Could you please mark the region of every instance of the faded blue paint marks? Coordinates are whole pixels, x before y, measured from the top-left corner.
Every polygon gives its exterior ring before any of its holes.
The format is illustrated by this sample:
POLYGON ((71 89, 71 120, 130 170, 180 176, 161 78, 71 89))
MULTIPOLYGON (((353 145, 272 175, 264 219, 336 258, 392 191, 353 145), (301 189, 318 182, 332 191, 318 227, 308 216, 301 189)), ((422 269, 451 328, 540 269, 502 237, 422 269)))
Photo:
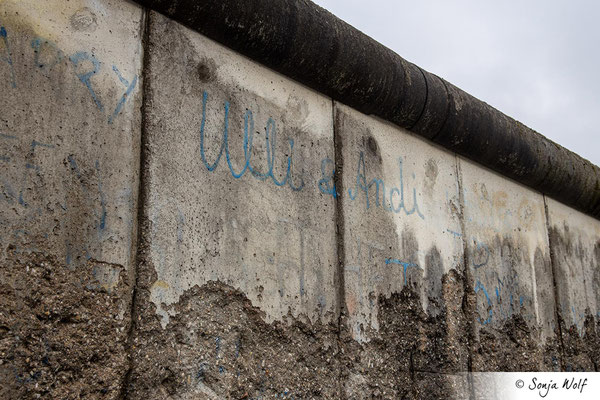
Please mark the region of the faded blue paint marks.
POLYGON ((199 364, 198 371, 196 375, 196 379, 202 381, 204 380, 206 373, 206 372, 209 368, 209 364, 205 362, 203 362, 199 364))
POLYGON ((113 65, 112 69, 116 74, 120 81, 125 87, 129 87, 129 81, 123 77, 117 66, 113 65))
POLYGON ((251 165, 252 148, 253 144, 254 126, 253 116, 251 110, 247 110, 244 116, 244 140, 243 144, 244 152, 244 165, 240 173, 236 173, 233 167, 231 160, 229 146, 229 102, 224 102, 224 125, 223 134, 218 153, 214 162, 210 164, 207 160, 205 152, 205 141, 206 107, 208 95, 204 90, 202 104, 202 117, 200 131, 200 157, 207 170, 213 172, 218 166, 221 158, 224 152, 231 175, 237 179, 241 178, 248 170, 252 175, 260 181, 265 181, 269 179, 277 186, 284 186, 287 184, 293 191, 300 191, 305 186, 302 177, 299 184, 293 183, 291 175, 291 169, 293 165, 293 156, 294 140, 288 140, 290 148, 290 153, 287 157, 287 169, 283 180, 278 180, 275 176, 274 168, 276 156, 276 144, 277 130, 275 121, 271 118, 269 118, 265 129, 266 133, 265 139, 266 145, 267 171, 263 173, 259 171, 251 165))
POLYGON ((489 316, 486 320, 482 321, 480 317, 478 317, 479 321, 484 325, 488 324, 492 321, 493 315, 492 307, 492 303, 488 293, 484 285, 479 281, 477 281, 474 290, 476 294, 480 292, 481 291, 484 295, 486 299, 488 307, 489 316))
POLYGON ((12 204, 15 200, 17 198, 16 193, 9 182, 8 182, 3 179, 2 181, 2 185, 4 188, 3 192, 4 196, 9 204, 12 204))
POLYGON ((99 162, 100 161, 96 160, 95 166, 98 178, 98 183, 97 185, 100 198, 101 210, 101 214, 99 218, 99 222, 98 227, 100 230, 104 230, 106 226, 106 219, 107 215, 106 202, 105 195, 102 188, 101 176, 99 162))
POLYGON ((404 192, 405 186, 403 170, 403 162, 401 157, 398 158, 399 176, 400 187, 392 187, 389 192, 389 196, 386 194, 385 183, 382 179, 374 178, 367 184, 367 173, 366 164, 364 158, 364 153, 361 151, 358 158, 356 180, 355 187, 348 189, 349 198, 352 200, 356 199, 360 191, 364 192, 366 209, 370 209, 369 190, 375 184, 376 194, 376 207, 382 206, 385 211, 400 213, 403 209, 406 215, 410 215, 416 213, 421 219, 425 219, 419 207, 416 191, 416 188, 413 188, 413 207, 409 210, 406 206, 404 192), (396 208, 394 204, 395 196, 400 198, 396 208), (386 202, 386 197, 390 198, 386 202))
POLYGON ((488 264, 490 257, 490 252, 489 248, 486 244, 482 242, 476 241, 475 255, 479 255, 483 254, 482 258, 476 261, 474 256, 474 258, 472 262, 473 267, 476 269, 480 268, 488 264))
POLYGON ((67 266, 71 265, 72 259, 72 253, 71 246, 68 242, 66 245, 66 253, 65 262, 67 266))
POLYGON ((34 139, 31 143, 31 150, 34 151, 36 147, 40 147, 52 149, 55 148, 55 145, 51 144, 47 144, 39 142, 35 140, 34 139))
POLYGON ((234 355, 235 359, 238 359, 240 354, 241 342, 240 338, 238 337, 235 343, 235 351, 234 355))
POLYGON ((338 195, 334 180, 335 172, 335 166, 334 161, 328 158, 324 158, 321 163, 321 169, 322 179, 319 180, 318 185, 319 189, 321 193, 331 195, 336 199, 338 195), (331 172, 327 174, 326 170, 330 167, 331 172))
POLYGON ((68 161, 72 171, 74 171, 76 175, 80 180, 81 177, 81 173, 77 164, 73 156, 74 155, 69 155, 67 158, 68 161))
POLYGON ((126 90, 119 101, 114 111, 108 120, 108 124, 112 124, 114 120, 120 113, 127 100, 131 97, 131 93, 132 93, 137 83, 138 78, 136 74, 131 83, 124 78, 117 67, 113 64, 113 70, 117 75, 122 84, 126 87, 126 90))
MULTIPOLYGON (((100 72, 102 63, 93 55, 85 51, 80 51, 68 57, 75 69, 75 73, 78 78, 87 88, 94 102, 100 111, 104 113, 104 105, 93 87, 92 78, 100 72)), ((65 57, 63 51, 53 42, 47 39, 40 37, 35 37, 31 42, 31 46, 33 50, 33 64, 46 75, 54 67, 60 63, 65 57)), ((125 92, 118 101, 116 107, 109 117, 107 123, 112 124, 122 110, 127 101, 130 97, 137 84, 138 76, 134 75, 131 83, 124 78, 117 67, 113 65, 113 69, 119 80, 126 88, 125 92)), ((10 85, 16 89, 16 77, 12 54, 8 38, 8 32, 4 26, 0 26, 0 39, 4 46, 4 54, 0 54, 0 61, 7 64, 10 72, 10 85)))
POLYGON ((83 69, 83 71, 79 72, 75 72, 80 81, 86 86, 99 110, 103 112, 104 108, 100 100, 92 87, 91 78, 99 72, 101 68, 101 63, 92 55, 84 51, 80 51, 69 57, 70 60, 73 64, 76 70, 83 69), (87 61, 93 66, 92 70, 86 70, 82 68, 78 68, 87 61))
POLYGON ((6 55, 0 58, 0 61, 6 62, 9 68, 11 79, 10 83, 12 88, 16 88, 16 77, 10 47, 8 39, 8 34, 6 29, 4 26, 0 26, 0 37, 4 43, 5 51, 6 55))
MULTIPOLYGON (((14 136, 0 133, 0 138, 9 140, 14 139, 18 139, 14 136)), ((6 156, 2 155, 4 156, 0 156, 0 161, 8 162, 10 161, 10 157, 6 156)))
POLYGON ((4 134, 0 133, 0 137, 4 139, 17 139, 17 137, 12 135, 4 134))
POLYGON ((221 343, 221 339, 220 337, 216 337, 215 340, 215 352, 217 360, 219 357, 220 359, 221 343))
POLYGON ((461 238, 463 236, 462 233, 457 232, 449 229, 446 229, 446 233, 452 234, 451 235, 455 238, 461 238))
POLYGON ((24 206, 22 207, 26 208, 30 205, 24 200, 23 195, 23 190, 20 190, 18 200, 19 205, 24 206))
POLYGON ((408 268, 413 268, 420 269, 422 268, 418 265, 414 263, 404 262, 400 260, 396 259, 387 258, 385 261, 386 266, 387 265, 392 264, 397 264, 403 266, 404 285, 408 284, 407 283, 407 272, 408 268))
POLYGON ((34 51, 34 62, 37 67, 45 72, 47 72, 56 65, 62 61, 64 57, 63 53, 54 42, 39 37, 32 39, 31 46, 34 51), (44 48, 47 48, 54 53, 54 59, 49 62, 45 63, 40 60, 41 53, 43 52, 44 48))

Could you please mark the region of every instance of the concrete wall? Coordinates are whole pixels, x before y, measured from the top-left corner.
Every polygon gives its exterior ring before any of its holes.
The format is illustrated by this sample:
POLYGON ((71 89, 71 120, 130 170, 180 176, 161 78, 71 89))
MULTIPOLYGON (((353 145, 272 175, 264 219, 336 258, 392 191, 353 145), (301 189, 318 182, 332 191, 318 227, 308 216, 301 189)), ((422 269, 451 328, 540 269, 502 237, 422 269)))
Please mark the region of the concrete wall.
POLYGON ((0 5, 0 373, 0 399, 35 398, 118 397, 128 367, 127 341, 130 324, 131 299, 134 283, 139 176, 142 61, 142 10, 139 6, 117 0, 73 1, 1 0, 0 5))
POLYGON ((125 1, 0 1, 0 186, 0 397, 5 398, 272 398, 479 398, 465 371, 568 370, 598 371, 600 363, 600 222, 382 120, 355 111, 262 66, 161 15, 125 1))

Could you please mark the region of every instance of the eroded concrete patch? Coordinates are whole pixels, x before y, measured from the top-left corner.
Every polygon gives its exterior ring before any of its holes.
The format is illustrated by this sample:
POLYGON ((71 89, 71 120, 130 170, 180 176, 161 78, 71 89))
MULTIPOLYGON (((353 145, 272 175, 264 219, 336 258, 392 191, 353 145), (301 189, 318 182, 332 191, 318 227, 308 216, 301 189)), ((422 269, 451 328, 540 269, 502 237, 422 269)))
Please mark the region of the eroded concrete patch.
POLYGON ((255 399, 268 398, 301 399, 314 398, 340 398, 339 374, 342 367, 337 340, 337 324, 306 324, 289 315, 282 321, 265 323, 265 313, 253 305, 245 295, 229 286, 218 282, 210 282, 200 287, 196 286, 186 291, 175 306, 177 313, 171 317, 165 330, 161 327, 152 304, 142 308, 138 316, 140 322, 134 343, 133 358, 141 368, 135 368, 131 380, 128 397, 133 399, 156 398, 255 399))
POLYGON ((420 294, 408 286, 388 297, 381 295, 378 300, 378 331, 368 329, 369 341, 361 343, 353 339, 346 325, 342 325, 343 364, 345 368, 342 372, 345 395, 349 399, 375 398, 379 399, 398 398, 441 398, 447 396, 459 399, 468 398, 469 387, 467 378, 459 373, 466 370, 467 363, 465 350, 468 346, 468 335, 461 334, 466 328, 466 318, 456 318, 462 311, 453 307, 459 307, 463 299, 463 278, 453 270, 441 278, 442 294, 440 298, 440 311, 436 316, 428 315, 423 306, 420 294))
POLYGON ((53 257, 38 253, 26 254, 17 252, 15 246, 9 246, 7 259, 0 271, 0 383, 0 397, 5 399, 52 398, 91 398, 114 399, 119 398, 125 373, 129 367, 126 348, 128 309, 131 286, 124 268, 117 273, 110 290, 106 290, 93 271, 110 266, 102 262, 90 260, 75 271, 65 268, 62 262, 53 257))

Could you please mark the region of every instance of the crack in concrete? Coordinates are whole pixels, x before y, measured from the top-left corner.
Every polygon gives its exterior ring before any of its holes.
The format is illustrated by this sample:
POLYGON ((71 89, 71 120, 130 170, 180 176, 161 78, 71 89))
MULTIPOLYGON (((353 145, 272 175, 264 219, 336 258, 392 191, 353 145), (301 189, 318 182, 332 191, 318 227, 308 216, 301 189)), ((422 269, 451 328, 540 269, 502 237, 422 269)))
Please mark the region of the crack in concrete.
POLYGON ((134 262, 132 263, 133 269, 133 287, 131 299, 130 319, 131 319, 129 330, 127 337, 127 347, 129 367, 124 376, 119 398, 124 400, 129 398, 129 393, 128 389, 131 383, 131 376, 134 365, 134 358, 133 351, 135 347, 133 343, 137 316, 138 287, 139 269, 140 260, 142 259, 142 251, 143 235, 145 231, 140 224, 141 221, 147 221, 146 215, 146 208, 147 200, 149 195, 146 188, 146 153, 147 143, 146 124, 148 99, 147 94, 149 90, 148 77, 151 75, 146 73, 149 67, 149 53, 148 49, 151 20, 151 11, 144 7, 140 27, 140 31, 142 38, 142 87, 141 91, 142 95, 141 125, 140 134, 140 147, 138 175, 139 188, 138 188, 137 211, 137 224, 133 224, 137 227, 137 237, 133 246, 134 262))

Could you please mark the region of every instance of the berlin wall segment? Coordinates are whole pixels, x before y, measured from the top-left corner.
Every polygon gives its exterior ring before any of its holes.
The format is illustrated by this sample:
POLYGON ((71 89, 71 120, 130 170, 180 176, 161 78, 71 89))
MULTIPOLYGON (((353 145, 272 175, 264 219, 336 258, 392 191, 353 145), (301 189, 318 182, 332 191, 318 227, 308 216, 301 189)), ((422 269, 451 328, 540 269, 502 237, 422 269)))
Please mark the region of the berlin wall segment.
MULTIPOLYGON (((432 183, 421 183, 423 168, 433 177, 441 168, 447 181, 455 172, 454 156, 446 153, 443 166, 432 159, 414 161, 411 154, 429 146, 413 138, 405 146, 421 146, 416 150, 394 145, 385 175, 366 155, 370 147, 348 144, 355 157, 345 170, 351 177, 343 187, 336 187, 332 101, 276 74, 153 12, 150 17, 145 95, 147 144, 143 174, 147 192, 139 284, 130 397, 184 395, 269 397, 282 396, 291 398, 356 396, 368 393, 388 396, 374 372, 389 360, 389 354, 364 352, 361 346, 373 340, 406 343, 416 337, 426 344, 427 334, 402 338, 393 330, 398 327, 397 310, 390 305, 385 313, 394 321, 388 337, 378 334, 380 294, 383 300, 414 281, 421 281, 424 269, 429 271, 426 293, 415 296, 407 289, 414 310, 402 310, 402 318, 420 317, 429 330, 434 330, 434 320, 419 312, 422 298, 433 315, 447 314, 441 292, 452 298, 453 314, 461 307, 463 280, 451 272, 446 287, 438 280, 463 258, 457 215, 446 217, 446 204, 436 204, 432 183), (350 249, 378 266, 376 271, 365 267, 364 281, 355 282, 350 279, 360 262, 344 262, 344 279, 364 293, 360 298, 338 298, 336 242, 348 234, 336 231, 336 202, 342 199, 361 219, 404 218, 409 231, 412 219, 422 222, 416 233, 427 243, 426 235, 440 229, 431 222, 444 215, 444 239, 434 248, 418 252, 418 240, 408 233, 404 244, 397 241, 396 227, 385 226, 358 240, 360 249, 350 249), (391 247, 376 255, 370 234, 390 236, 391 247), (364 375, 360 370, 373 362, 377 365, 364 375), (340 302, 346 315, 340 330, 340 302), (383 289, 372 291, 368 286, 373 284, 383 289), (372 357, 365 365, 358 359, 372 357)), ((408 385, 407 393, 418 397, 411 375, 417 370, 462 391, 466 381, 457 374, 466 370, 464 345, 459 361, 448 361, 457 377, 443 378, 436 373, 437 366, 426 368, 425 349, 417 367, 408 365, 409 351, 395 353, 401 358, 385 376, 390 387, 408 385)), ((456 179, 443 183, 458 209, 456 179)), ((407 135, 388 127, 388 148, 395 135, 407 135)), ((458 338, 460 322, 450 321, 458 338)), ((428 352, 435 348, 436 339, 429 344, 428 352)), ((403 306, 397 298, 390 303, 403 306)))
POLYGON ((468 381, 460 373, 468 370, 467 316, 462 311, 464 286, 462 230, 460 220, 459 190, 454 155, 432 146, 396 127, 376 120, 337 103, 335 109, 335 129, 343 144, 340 199, 343 210, 344 274, 346 307, 344 345, 351 362, 347 363, 345 387, 349 398, 356 398, 365 393, 388 398, 439 396, 445 393, 457 398, 468 398, 468 381))
POLYGON ((132 3, 108 0, 99 2, 69 1, 2 0, 0 4, 0 381, 0 397, 4 399, 51 398, 118 398, 128 365, 127 337, 129 330, 134 265, 139 156, 140 120, 141 31, 142 8, 132 3))
POLYGON ((600 364, 600 221, 546 197, 546 205, 549 234, 556 285, 557 311, 564 350, 564 369, 568 371, 597 371, 600 364))
POLYGON ((465 238, 470 285, 473 289, 476 320, 472 353, 474 371, 519 371, 560 370, 560 348, 555 317, 555 301, 543 196, 524 186, 508 180, 463 158, 459 158, 464 205, 465 238))
POLYGON ((334 158, 331 100, 284 78, 156 13, 151 13, 147 49, 145 108, 146 161, 143 167, 146 194, 141 263, 137 292, 137 316, 133 354, 134 366, 131 376, 130 398, 163 398, 171 395, 216 398, 339 398, 338 316, 335 197, 327 192, 332 170, 325 160, 334 158))
MULTIPOLYGON (((529 242, 516 238, 525 255, 510 253, 512 231, 501 222, 505 214, 524 212, 529 219, 534 212, 525 200, 507 207, 501 200, 491 216, 468 191, 460 192, 462 173, 455 156, 401 130, 337 104, 333 111, 329 100, 274 73, 157 14, 151 14, 146 102, 148 146, 144 170, 148 191, 139 300, 131 395, 140 397, 168 393, 263 396, 284 394, 291 397, 339 395, 339 390, 351 397, 370 392, 375 385, 380 396, 409 395, 418 397, 424 382, 434 382, 460 397, 469 387, 461 372, 467 371, 473 349, 492 353, 499 343, 478 343, 481 324, 502 327, 514 319, 533 333, 522 340, 534 347, 544 342, 532 283, 519 285, 514 266, 523 261, 524 280, 531 279, 536 262, 547 268, 547 247, 530 248, 529 242), (473 207, 469 219, 496 235, 466 240, 464 215, 464 207, 473 207), (336 217, 339 240, 343 240, 343 279, 336 278, 336 217), (463 312, 464 300, 472 301, 472 314, 463 312), (497 279, 478 277, 484 267, 497 279), (290 370, 290 362, 301 362, 302 368, 290 370), (307 333, 320 338, 306 345, 307 333), (336 214, 336 201, 341 203, 342 216, 336 214), (228 307, 226 312, 214 312, 215 306, 228 307), (334 128, 338 137, 334 154, 334 128), (345 283, 340 293, 334 286, 345 283)), ((543 206, 532 229, 537 241, 545 237, 543 206)), ((500 368, 492 355, 480 362, 481 370, 500 368)), ((528 365, 542 365, 542 353, 535 347, 536 354, 528 365)), ((476 186, 476 170, 468 170, 467 183, 476 186)), ((492 194, 505 201, 506 193, 492 194)))
POLYGON ((357 112, 269 70, 152 11, 146 28, 145 69, 141 73, 143 11, 129 3, 105 0, 97 3, 72 2, 48 24, 46 6, 31 2, 0 2, 0 83, 3 87, 0 139, 1 188, 0 229, 1 256, 0 393, 6 397, 83 395, 91 398, 201 396, 212 398, 332 398, 449 396, 467 399, 472 385, 462 373, 469 370, 597 370, 600 238, 595 220, 412 135, 405 130, 357 112), (141 150, 143 157, 138 280, 134 279, 137 222, 138 166, 141 150), (139 146, 141 83, 144 87, 144 149, 139 146), (136 285, 135 324, 128 342, 132 289, 136 285))

